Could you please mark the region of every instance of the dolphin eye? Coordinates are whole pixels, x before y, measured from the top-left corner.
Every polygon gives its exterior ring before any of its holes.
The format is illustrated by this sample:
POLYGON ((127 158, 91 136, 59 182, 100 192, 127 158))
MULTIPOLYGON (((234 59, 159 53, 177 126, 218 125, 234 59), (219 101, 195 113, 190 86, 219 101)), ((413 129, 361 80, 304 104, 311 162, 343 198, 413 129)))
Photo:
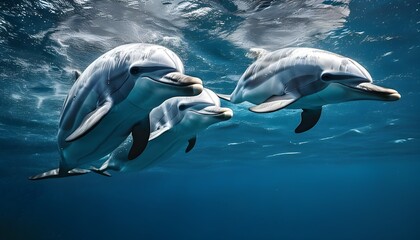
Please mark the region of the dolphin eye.
POLYGON ((324 73, 326 74, 322 74, 321 79, 324 81, 330 81, 334 79, 334 75, 329 73, 324 73))
POLYGON ((181 112, 182 111, 185 110, 188 106, 185 104, 180 104, 178 108, 181 112))
POLYGON ((131 66, 130 73, 130 74, 135 75, 139 74, 141 69, 139 68, 141 67, 134 66, 132 68, 131 66))

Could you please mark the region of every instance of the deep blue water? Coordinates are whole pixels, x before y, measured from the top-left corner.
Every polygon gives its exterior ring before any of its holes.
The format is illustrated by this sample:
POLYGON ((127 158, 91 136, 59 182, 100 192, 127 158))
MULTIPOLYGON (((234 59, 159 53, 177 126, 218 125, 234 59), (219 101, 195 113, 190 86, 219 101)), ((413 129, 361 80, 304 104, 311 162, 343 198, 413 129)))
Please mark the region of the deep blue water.
POLYGON ((0 214, 0 239, 353 239, 420 239, 420 127, 420 67, 420 3, 416 1, 379 0, 365 1, 262 1, 240 0, 218 1, 110 1, 81 0, 67 1, 4 1, 0 2, 0 214), (72 70, 84 68, 100 55, 116 46, 130 42, 146 42, 164 45, 178 54, 184 62, 188 74, 199 76, 207 87, 218 92, 232 92, 238 78, 253 61, 244 56, 250 47, 263 47, 271 51, 287 46, 305 46, 321 48, 353 58, 366 67, 378 84, 396 89, 403 95, 398 102, 378 102, 360 101, 327 106, 317 126, 304 134, 295 134, 293 130, 299 121, 299 111, 288 110, 267 114, 253 114, 246 110, 249 104, 234 105, 222 102, 234 110, 235 116, 230 121, 214 126, 199 134, 196 147, 188 154, 180 152, 165 163, 147 171, 132 173, 115 173, 110 179, 94 174, 75 177, 32 182, 27 177, 57 166, 59 157, 56 147, 56 133, 61 106, 72 83, 72 70))

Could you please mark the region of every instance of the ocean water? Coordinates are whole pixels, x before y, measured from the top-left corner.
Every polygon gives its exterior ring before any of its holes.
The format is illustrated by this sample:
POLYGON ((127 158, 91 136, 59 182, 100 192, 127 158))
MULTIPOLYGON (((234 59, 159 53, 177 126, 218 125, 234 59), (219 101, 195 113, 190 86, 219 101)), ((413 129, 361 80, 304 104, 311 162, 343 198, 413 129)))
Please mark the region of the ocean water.
POLYGON ((415 0, 328 1, 314 0, 298 1, 244 0, 208 1, 155 0, 70 0, 2 0, 0 7, 0 239, 68 240, 75 239, 420 239, 420 60, 420 3, 415 0), (198 135, 196 147, 188 155, 181 151, 166 162, 146 171, 131 173, 114 173, 111 179, 94 174, 33 182, 27 177, 57 167, 59 158, 56 143, 57 128, 61 106, 73 82, 73 69, 82 70, 103 53, 119 45, 133 42, 143 42, 163 45, 177 53, 184 62, 187 74, 201 77, 205 86, 217 92, 229 93, 233 90, 239 77, 252 62, 245 56, 249 48, 258 46, 272 51, 289 45, 321 48, 353 58, 367 68, 376 83, 398 90, 403 97, 397 102, 359 101, 326 106, 318 125, 306 133, 297 134, 293 131, 299 121, 300 111, 286 110, 268 114, 253 114, 247 110, 250 104, 235 105, 225 102, 221 104, 234 110, 234 117, 229 121, 215 125, 198 135))

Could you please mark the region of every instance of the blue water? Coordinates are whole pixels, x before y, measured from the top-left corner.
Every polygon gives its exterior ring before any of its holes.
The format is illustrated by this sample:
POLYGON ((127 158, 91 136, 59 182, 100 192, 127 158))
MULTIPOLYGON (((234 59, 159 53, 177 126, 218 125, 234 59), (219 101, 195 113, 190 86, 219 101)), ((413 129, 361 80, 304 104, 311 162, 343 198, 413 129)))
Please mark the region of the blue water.
POLYGON ((420 4, 417 0, 327 1, 316 0, 298 1, 262 1, 240 0, 214 1, 165 1, 27 0, 3 1, 0 6, 0 239, 241 239, 420 239, 420 67, 420 4), (273 50, 288 46, 317 47, 351 57, 366 67, 378 84, 398 90, 403 97, 398 102, 378 102, 360 101, 327 106, 317 126, 302 135, 292 132, 299 121, 300 112, 291 110, 259 115, 247 111, 248 104, 234 105, 222 102, 234 110, 235 116, 230 121, 213 126, 199 134, 196 147, 188 154, 180 152, 165 163, 147 171, 132 173, 116 173, 110 178, 92 174, 75 177, 31 182, 26 177, 58 166, 59 155, 56 146, 56 133, 61 106, 72 83, 72 70, 83 69, 100 55, 116 46, 130 42, 145 42, 163 45, 173 50, 183 59, 187 73, 202 78, 205 86, 217 92, 227 93, 233 90, 239 77, 252 62, 244 56, 250 47, 262 47, 273 50))

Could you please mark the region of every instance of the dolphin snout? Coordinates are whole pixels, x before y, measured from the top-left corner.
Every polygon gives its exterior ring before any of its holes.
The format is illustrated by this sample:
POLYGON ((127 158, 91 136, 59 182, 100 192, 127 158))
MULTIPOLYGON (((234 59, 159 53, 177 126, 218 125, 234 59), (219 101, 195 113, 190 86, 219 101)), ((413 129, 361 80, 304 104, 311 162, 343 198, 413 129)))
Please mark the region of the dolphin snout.
POLYGON ((203 84, 201 79, 183 74, 179 72, 172 72, 170 73, 165 75, 163 78, 167 83, 182 87, 187 87, 192 89, 193 93, 193 95, 197 95, 201 93, 203 90, 203 84))
POLYGON ((401 96, 398 91, 394 90, 394 89, 379 87, 382 88, 382 93, 386 99, 386 100, 391 101, 395 101, 400 99, 401 97, 401 96))
POLYGON ((216 106, 209 106, 197 112, 205 115, 212 115, 223 120, 227 120, 233 117, 233 111, 229 108, 220 107, 216 106))
POLYGON ((362 83, 357 86, 357 88, 362 90, 367 93, 374 95, 381 100, 388 101, 394 101, 398 100, 402 97, 401 96, 398 91, 394 90, 395 89, 387 88, 383 87, 369 83, 362 83))
POLYGON ((181 73, 179 72, 172 72, 170 73, 165 75, 164 78, 169 81, 175 84, 187 86, 195 84, 201 84, 202 86, 202 80, 196 77, 189 76, 181 73))
POLYGON ((213 109, 214 114, 217 115, 218 118, 225 120, 227 120, 233 117, 233 111, 229 108, 227 108, 217 107, 213 109))
POLYGON ((227 120, 233 117, 233 111, 231 109, 227 108, 220 108, 222 111, 222 115, 221 117, 226 120, 227 120))
POLYGON ((401 96, 398 92, 394 90, 394 92, 387 95, 387 100, 391 101, 395 101, 400 99, 401 97, 401 96))

